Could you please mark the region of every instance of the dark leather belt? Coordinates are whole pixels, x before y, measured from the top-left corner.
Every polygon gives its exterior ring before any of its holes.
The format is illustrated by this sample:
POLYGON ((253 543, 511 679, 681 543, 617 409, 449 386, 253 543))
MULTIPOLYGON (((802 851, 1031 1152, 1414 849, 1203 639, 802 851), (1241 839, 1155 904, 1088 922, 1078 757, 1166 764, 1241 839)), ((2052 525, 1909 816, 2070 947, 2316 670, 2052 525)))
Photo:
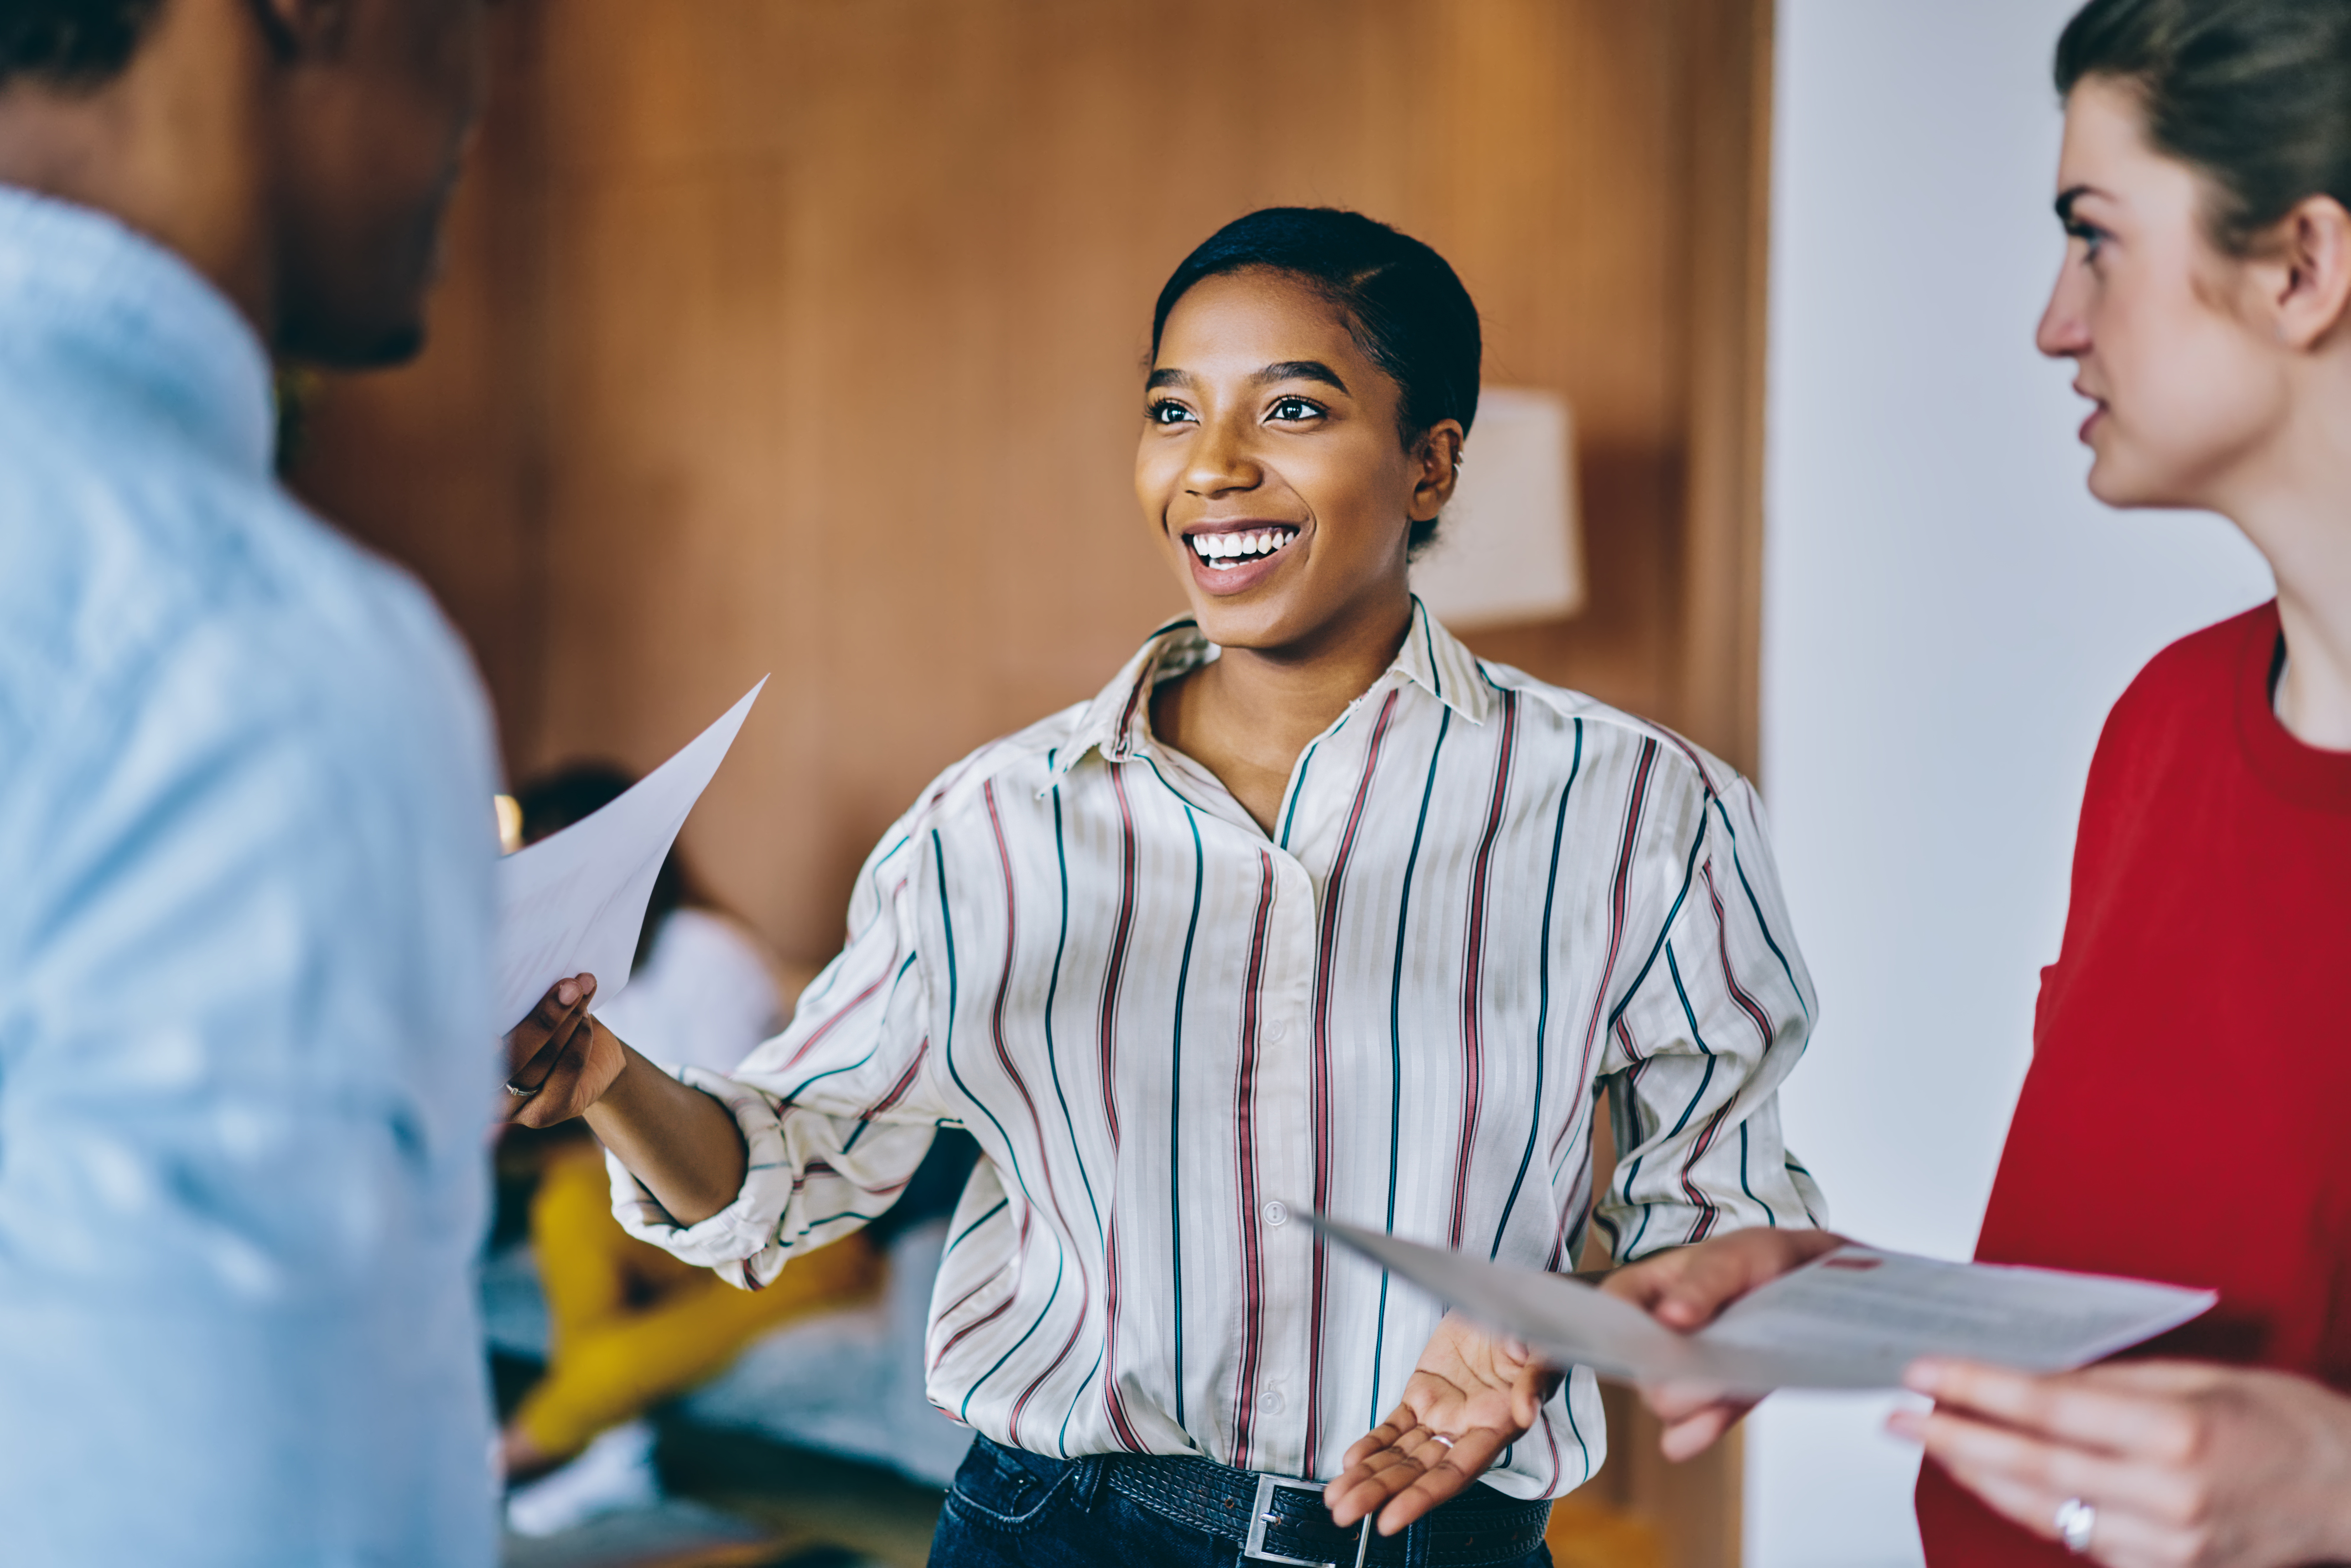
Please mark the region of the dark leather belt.
POLYGON ((1244 1562, 1349 1568, 1359 1562, 1392 1568, 1407 1563, 1433 1568, 1494 1568, 1520 1562, 1541 1545, 1552 1509, 1549 1500, 1520 1501, 1479 1484, 1439 1507, 1392 1538, 1334 1526, 1322 1499, 1322 1483, 1240 1470, 1197 1457, 1118 1456, 1061 1462, 1022 1452, 1014 1461, 1038 1474, 1047 1468, 1100 1463, 1102 1484, 1153 1514, 1239 1549, 1244 1562))

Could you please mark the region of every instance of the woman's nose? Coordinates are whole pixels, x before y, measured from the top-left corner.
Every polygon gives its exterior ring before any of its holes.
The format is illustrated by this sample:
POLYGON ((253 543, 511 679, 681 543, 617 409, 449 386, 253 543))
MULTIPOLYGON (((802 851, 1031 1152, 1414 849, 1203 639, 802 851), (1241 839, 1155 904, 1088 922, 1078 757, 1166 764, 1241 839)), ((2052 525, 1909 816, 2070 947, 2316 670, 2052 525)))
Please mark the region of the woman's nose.
POLYGON ((2036 330, 2035 344, 2041 352, 2051 358, 2078 357, 2088 350, 2091 341, 2083 312, 2074 267, 2069 263, 2061 272, 2036 330))
POLYGON ((1221 494, 1256 487, 1263 475, 1252 454, 1247 428, 1236 429, 1232 423, 1218 421, 1204 424, 1199 440, 1194 443, 1185 477, 1186 490, 1209 498, 1221 494))

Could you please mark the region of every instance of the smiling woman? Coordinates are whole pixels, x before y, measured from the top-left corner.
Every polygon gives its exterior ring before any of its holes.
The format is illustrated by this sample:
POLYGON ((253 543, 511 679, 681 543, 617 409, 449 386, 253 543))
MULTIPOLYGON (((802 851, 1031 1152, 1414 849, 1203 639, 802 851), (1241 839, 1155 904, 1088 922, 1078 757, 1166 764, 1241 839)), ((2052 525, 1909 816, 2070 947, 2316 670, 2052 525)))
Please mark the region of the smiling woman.
POLYGON ((1327 1249, 1301 1207, 1532 1269, 1571 1269, 1591 1222, 1626 1264, 1661 1253, 1712 1258, 1728 1239, 1801 1249, 1820 1199, 1780 1140, 1776 1088, 1803 1050, 1813 1004, 1750 789, 1734 771, 1665 730, 1468 653, 1410 595, 1406 560, 1445 507, 1476 411, 1478 315, 1451 268, 1428 247, 1353 213, 1282 208, 1240 219, 1193 254, 1161 292, 1134 472, 1144 517, 1192 602, 1096 695, 950 767, 883 837, 856 884, 847 947, 807 993, 790 1027, 729 1074, 653 1069, 585 1012, 590 988, 565 981, 513 1039, 521 1120, 539 1126, 581 1113, 622 1166, 621 1218, 634 1233, 749 1287, 888 1207, 942 1124, 967 1126, 982 1146, 934 1296, 929 1396, 981 1433, 944 1511, 934 1563, 1200 1561, 1212 1552, 1287 1562, 1541 1563, 1548 1500, 1589 1480, 1605 1454, 1599 1393, 1327 1249), (1606 1089, 1625 1163, 1594 1206, 1593 1113, 1606 1089))

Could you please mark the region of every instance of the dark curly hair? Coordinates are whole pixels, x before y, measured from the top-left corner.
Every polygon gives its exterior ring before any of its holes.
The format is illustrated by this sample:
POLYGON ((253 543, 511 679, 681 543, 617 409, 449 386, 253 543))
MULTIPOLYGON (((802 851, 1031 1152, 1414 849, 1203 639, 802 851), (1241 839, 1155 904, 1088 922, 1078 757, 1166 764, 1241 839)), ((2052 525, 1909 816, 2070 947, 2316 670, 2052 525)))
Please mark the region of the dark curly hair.
POLYGON ((0 0, 0 90, 26 78, 71 89, 95 88, 119 74, 131 60, 162 0, 0 0))
MULTIPOLYGON (((1155 359, 1168 316, 1186 291, 1206 278, 1259 267, 1294 275, 1321 291, 1342 311, 1359 347, 1400 387, 1399 435, 1408 448, 1439 422, 1453 418, 1466 434, 1475 420, 1480 385, 1482 341, 1478 309, 1455 271, 1434 248, 1364 214, 1335 208, 1264 208, 1234 220, 1204 242, 1179 265, 1157 298, 1151 339, 1155 359)), ((1416 555, 1433 540, 1440 523, 1432 519, 1411 524, 1407 549, 1416 555)))
POLYGON ((2084 79, 2099 78, 2123 83, 2139 97, 2151 145, 2196 169, 2210 183, 2213 197, 2205 214, 2211 239, 2226 253, 2244 255, 2301 201, 2324 193, 2351 207, 2351 5, 2343 0, 2090 0, 2066 26, 2056 51, 2053 74, 2060 93, 2069 95, 2084 79))

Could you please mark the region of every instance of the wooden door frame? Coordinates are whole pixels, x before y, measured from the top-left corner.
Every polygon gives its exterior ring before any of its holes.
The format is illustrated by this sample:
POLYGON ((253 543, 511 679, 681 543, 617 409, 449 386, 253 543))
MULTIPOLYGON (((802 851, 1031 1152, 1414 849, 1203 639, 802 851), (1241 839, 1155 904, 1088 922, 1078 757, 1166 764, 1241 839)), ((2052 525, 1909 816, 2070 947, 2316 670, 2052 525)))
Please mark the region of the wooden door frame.
POLYGON ((1750 777, 1759 764, 1765 386, 1772 126, 1774 0, 1688 0, 1690 141, 1687 394, 1689 410, 1682 569, 1680 714, 1683 724, 1750 777))

